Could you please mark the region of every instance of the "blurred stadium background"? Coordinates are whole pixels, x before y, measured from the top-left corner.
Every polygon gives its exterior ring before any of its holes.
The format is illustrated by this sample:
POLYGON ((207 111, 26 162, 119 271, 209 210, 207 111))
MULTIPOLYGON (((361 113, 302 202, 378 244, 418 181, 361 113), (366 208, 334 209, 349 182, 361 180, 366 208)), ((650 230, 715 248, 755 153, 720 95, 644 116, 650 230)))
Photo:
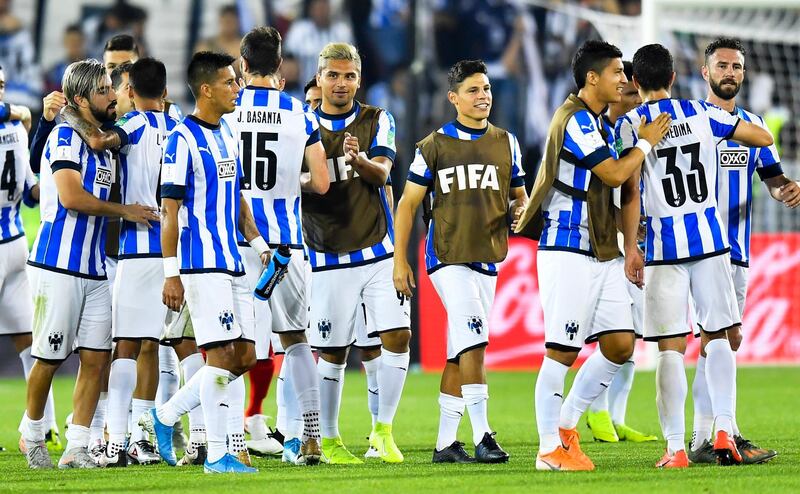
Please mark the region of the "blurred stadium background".
MULTIPOLYGON (((552 112, 574 88, 569 64, 576 47, 587 39, 602 38, 618 45, 628 59, 645 42, 659 41, 673 50, 678 76, 673 96, 703 98, 706 86, 700 74, 705 44, 717 35, 739 36, 747 47, 746 80, 738 103, 764 117, 776 138, 787 177, 798 179, 800 169, 800 0, 571 0, 141 0, 0 0, 0 61, 6 76, 5 100, 40 111, 42 95, 58 88, 66 64, 87 57, 102 58, 103 43, 115 34, 128 33, 137 38, 144 55, 156 56, 168 66, 170 95, 187 114, 192 108, 183 73, 192 53, 199 49, 223 50, 237 55, 240 36, 255 25, 272 24, 283 33, 285 90, 302 99, 302 86, 315 73, 317 52, 327 41, 348 41, 357 45, 364 60, 360 100, 389 109, 396 117, 398 156, 393 173, 396 200, 400 196, 415 141, 455 115, 446 100, 446 69, 458 59, 480 58, 488 62, 494 97, 491 121, 518 134, 531 186, 552 112)), ((744 320, 747 337, 738 358, 743 363, 800 363, 800 268, 800 216, 772 200, 761 185, 754 185, 753 256, 748 304, 744 320)), ((493 369, 537 368, 544 350, 542 320, 535 269, 535 243, 515 238, 498 280, 497 297, 490 324, 492 335, 486 363, 493 369)), ((413 359, 425 369, 438 369, 445 361, 445 314, 424 272, 420 271, 415 314, 413 359)), ((20 375, 10 344, 0 346, 0 375, 20 375)), ((38 221, 35 213, 28 213, 31 241, 38 221)), ((649 353, 639 350, 636 356, 647 366, 649 353)))

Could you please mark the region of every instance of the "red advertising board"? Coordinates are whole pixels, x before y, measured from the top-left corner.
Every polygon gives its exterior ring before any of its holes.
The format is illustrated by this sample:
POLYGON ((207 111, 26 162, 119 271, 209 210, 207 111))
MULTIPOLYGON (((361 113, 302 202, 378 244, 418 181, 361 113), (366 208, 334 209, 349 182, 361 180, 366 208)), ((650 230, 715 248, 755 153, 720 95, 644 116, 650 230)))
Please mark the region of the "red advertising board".
MULTIPOLYGON (((800 363, 800 248, 800 233, 753 234, 751 244, 752 252, 747 303, 743 320, 744 341, 737 355, 739 363, 763 364, 768 363, 800 363)), ((544 332, 536 269, 536 242, 516 237, 510 239, 508 256, 500 266, 495 299, 489 322, 490 340, 485 361, 488 368, 505 370, 539 368, 544 352, 544 332)), ((446 355, 446 314, 437 294, 424 270, 424 245, 420 244, 420 271, 418 281, 421 363, 425 370, 437 370, 443 367, 446 355)), ((653 345, 638 341, 635 356, 637 363, 646 366, 653 364, 654 350, 653 345)), ((687 355, 693 361, 699 349, 699 340, 690 337, 687 355)), ((584 359, 595 348, 588 346, 580 355, 584 359)))

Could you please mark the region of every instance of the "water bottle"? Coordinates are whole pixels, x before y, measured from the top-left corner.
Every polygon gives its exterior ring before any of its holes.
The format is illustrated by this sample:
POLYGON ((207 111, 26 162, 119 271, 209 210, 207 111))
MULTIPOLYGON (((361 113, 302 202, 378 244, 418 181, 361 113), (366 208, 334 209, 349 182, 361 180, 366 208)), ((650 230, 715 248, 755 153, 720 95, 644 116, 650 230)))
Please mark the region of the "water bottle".
POLYGON ((261 275, 254 290, 255 297, 262 300, 269 300, 274 289, 283 277, 288 268, 288 265, 291 259, 291 249, 286 245, 280 245, 276 251, 274 251, 270 261, 266 268, 261 275))

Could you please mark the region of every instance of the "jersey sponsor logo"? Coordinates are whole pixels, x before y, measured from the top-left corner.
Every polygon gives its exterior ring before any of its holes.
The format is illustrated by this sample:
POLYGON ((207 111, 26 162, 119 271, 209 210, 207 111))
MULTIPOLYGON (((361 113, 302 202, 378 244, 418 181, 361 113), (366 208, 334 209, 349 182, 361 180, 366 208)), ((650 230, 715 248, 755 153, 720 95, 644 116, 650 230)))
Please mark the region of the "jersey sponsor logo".
POLYGON ((218 176, 219 179, 224 179, 234 177, 236 174, 236 164, 235 160, 230 159, 217 162, 218 176))
POLYGON ((95 182, 99 185, 103 186, 110 187, 113 181, 112 171, 108 169, 99 168, 96 174, 96 178, 95 182))
POLYGON ((500 190, 499 183, 497 176, 497 165, 472 164, 458 165, 438 170, 438 180, 443 194, 449 193, 453 185, 459 190, 474 189, 485 189, 500 190))
POLYGON ((570 341, 573 341, 577 335, 579 331, 579 325, 578 321, 574 320, 569 320, 565 325, 565 332, 570 341))
POLYGON ((748 166, 750 150, 746 149, 725 149, 719 151, 719 156, 720 166, 725 167, 731 167, 736 168, 748 166))
POLYGON ((467 326, 470 331, 479 336, 482 333, 484 325, 483 319, 479 316, 468 316, 467 321, 467 326))
POLYGON ((331 332, 331 328, 332 328, 330 320, 326 319, 319 320, 317 325, 320 336, 325 342, 330 338, 331 332))
POLYGON ((219 313, 218 319, 221 325, 225 331, 230 332, 232 331, 234 324, 234 313, 230 310, 224 310, 219 313))

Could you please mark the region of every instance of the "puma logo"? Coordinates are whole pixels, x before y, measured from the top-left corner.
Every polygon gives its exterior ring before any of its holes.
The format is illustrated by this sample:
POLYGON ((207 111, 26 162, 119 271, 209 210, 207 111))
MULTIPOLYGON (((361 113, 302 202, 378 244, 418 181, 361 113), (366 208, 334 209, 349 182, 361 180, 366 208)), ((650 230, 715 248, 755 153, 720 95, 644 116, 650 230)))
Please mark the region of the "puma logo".
POLYGON ((71 143, 70 139, 68 138, 58 138, 58 142, 59 146, 63 142, 64 145, 70 145, 71 143))
POLYGON ((174 162, 175 157, 176 153, 169 154, 165 153, 164 157, 165 157, 167 161, 174 162))
POLYGON ((209 148, 207 147, 199 147, 198 145, 198 151, 202 153, 203 152, 204 152, 210 155, 212 154, 209 148))

